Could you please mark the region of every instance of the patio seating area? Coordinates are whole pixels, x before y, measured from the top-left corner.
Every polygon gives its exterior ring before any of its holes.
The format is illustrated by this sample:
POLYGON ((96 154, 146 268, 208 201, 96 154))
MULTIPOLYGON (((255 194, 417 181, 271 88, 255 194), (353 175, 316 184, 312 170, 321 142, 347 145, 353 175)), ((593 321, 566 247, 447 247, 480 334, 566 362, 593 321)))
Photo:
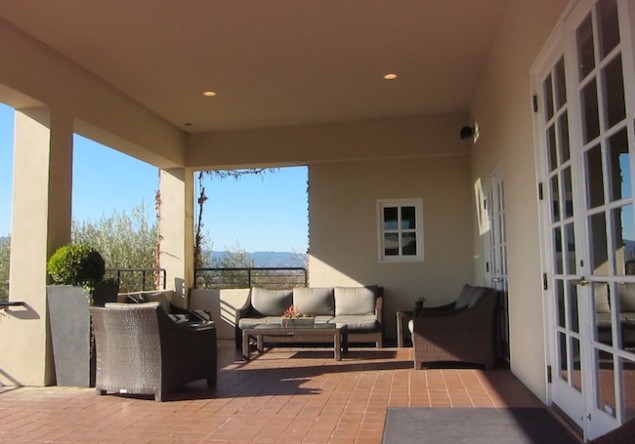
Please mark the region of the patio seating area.
POLYGON ((518 407, 542 407, 541 403, 507 370, 443 369, 414 370, 412 349, 388 347, 383 349, 355 347, 339 362, 333 360, 332 349, 312 348, 276 347, 248 362, 243 361, 232 340, 220 340, 218 344, 218 380, 216 388, 208 388, 203 379, 175 391, 166 402, 156 403, 151 396, 127 395, 97 396, 93 388, 44 387, 0 388, 0 442, 59 443, 269 443, 381 443, 387 407, 488 407, 495 408, 518 407))

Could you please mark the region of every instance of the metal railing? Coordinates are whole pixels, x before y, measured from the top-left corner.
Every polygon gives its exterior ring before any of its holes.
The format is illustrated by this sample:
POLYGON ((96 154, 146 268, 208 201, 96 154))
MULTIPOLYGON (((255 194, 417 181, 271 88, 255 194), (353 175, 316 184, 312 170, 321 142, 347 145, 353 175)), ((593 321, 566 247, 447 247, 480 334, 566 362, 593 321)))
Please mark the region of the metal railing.
POLYGON ((273 289, 282 289, 298 287, 307 285, 307 269, 300 267, 263 267, 261 268, 200 268, 195 271, 195 288, 204 289, 225 289, 259 287, 273 289))
POLYGON ((118 279, 120 283, 119 292, 122 293, 151 290, 166 289, 167 278, 165 269, 122 268, 108 269, 107 268, 105 278, 114 278, 118 279))

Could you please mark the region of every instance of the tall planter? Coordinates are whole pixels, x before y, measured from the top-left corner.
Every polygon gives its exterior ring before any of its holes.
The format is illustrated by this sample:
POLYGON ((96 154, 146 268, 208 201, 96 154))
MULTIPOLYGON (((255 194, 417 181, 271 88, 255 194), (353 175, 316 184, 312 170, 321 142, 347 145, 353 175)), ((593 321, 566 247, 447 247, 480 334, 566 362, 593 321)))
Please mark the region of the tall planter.
POLYGON ((53 349, 56 379, 59 386, 72 386, 87 387, 91 386, 91 362, 91 333, 89 305, 87 296, 82 288, 69 285, 52 285, 47 287, 47 302, 53 349))
POLYGON ((119 290, 119 284, 120 284, 118 280, 108 279, 96 283, 93 293, 93 305, 101 307, 105 306, 106 303, 117 302, 117 298, 119 290))

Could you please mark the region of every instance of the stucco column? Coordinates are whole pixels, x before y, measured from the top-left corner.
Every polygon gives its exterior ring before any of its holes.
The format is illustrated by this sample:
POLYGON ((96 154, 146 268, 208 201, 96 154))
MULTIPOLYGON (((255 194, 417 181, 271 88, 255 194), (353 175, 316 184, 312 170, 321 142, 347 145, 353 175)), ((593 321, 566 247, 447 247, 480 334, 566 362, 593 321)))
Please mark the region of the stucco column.
POLYGON ((161 208, 160 231, 161 237, 161 248, 160 259, 161 267, 166 270, 168 281, 168 288, 175 290, 177 303, 183 305, 187 304, 188 289, 192 288, 194 271, 193 267, 193 170, 185 168, 176 168, 172 169, 161 170, 160 176, 161 208))
POLYGON ((47 333, 46 294, 47 276, 46 267, 48 258, 56 248, 70 240, 72 171, 72 144, 73 128, 72 119, 62 114, 51 113, 47 108, 34 108, 15 111, 14 178, 10 281, 10 301, 26 301, 25 308, 12 308, 0 325, 0 379, 2 383, 21 385, 47 385, 53 382, 52 347, 47 333))

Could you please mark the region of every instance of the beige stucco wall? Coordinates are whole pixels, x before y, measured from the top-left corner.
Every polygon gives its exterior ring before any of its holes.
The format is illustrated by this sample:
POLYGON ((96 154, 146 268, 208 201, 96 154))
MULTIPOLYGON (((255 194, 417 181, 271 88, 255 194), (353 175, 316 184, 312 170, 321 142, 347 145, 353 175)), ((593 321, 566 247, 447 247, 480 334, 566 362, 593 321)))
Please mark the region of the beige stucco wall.
MULTIPOLYGON (((507 233, 507 255, 509 278, 509 292, 511 359, 512 371, 541 399, 546 400, 545 355, 541 273, 540 259, 537 196, 534 162, 534 149, 530 84, 530 68, 567 4, 566 0, 541 0, 532 2, 510 1, 501 27, 483 72, 471 111, 480 128, 480 138, 473 148, 472 181, 487 178, 499 164, 504 174, 507 233)), ((479 259, 476 265, 477 279, 484 279, 483 243, 475 226, 475 253, 479 259)))
MULTIPOLYGON (((413 159, 333 163, 312 165, 309 169, 310 197, 310 250, 309 267, 310 285, 314 287, 378 284, 384 287, 385 296, 384 303, 385 337, 396 338, 395 313, 397 309, 413 309, 416 298, 424 296, 431 307, 455 300, 464 282, 471 282, 474 274, 471 229, 472 221, 469 155, 413 159), (421 198, 423 202, 424 261, 412 263, 380 263, 378 253, 377 199, 421 198)), ((455 143, 458 138, 455 133, 446 143, 455 143)))
POLYGON ((467 123, 466 113, 437 115, 420 115, 358 121, 244 131, 194 134, 189 137, 187 146, 186 165, 200 169, 204 168, 219 169, 228 167, 302 165, 338 161, 347 161, 419 158, 423 156, 465 154, 468 148, 458 140, 459 128, 467 123))

